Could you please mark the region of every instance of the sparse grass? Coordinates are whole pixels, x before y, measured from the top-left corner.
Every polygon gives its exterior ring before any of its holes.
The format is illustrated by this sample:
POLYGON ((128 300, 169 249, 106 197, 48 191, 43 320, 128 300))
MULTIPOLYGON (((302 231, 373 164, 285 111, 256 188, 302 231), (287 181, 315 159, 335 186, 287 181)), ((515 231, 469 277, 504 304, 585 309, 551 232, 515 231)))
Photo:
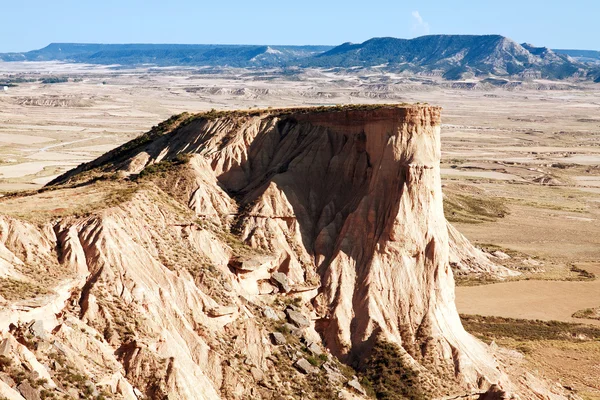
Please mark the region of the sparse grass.
POLYGON ((529 320, 469 315, 461 315, 462 322, 466 330, 477 337, 488 343, 493 341, 500 346, 516 350, 525 355, 525 365, 527 369, 538 370, 552 381, 559 381, 563 384, 575 388, 578 395, 585 399, 600 399, 597 384, 597 375, 594 371, 594 367, 598 362, 600 351, 600 328, 588 325, 550 321, 529 320))
POLYGON ((484 251, 488 253, 492 253, 496 251, 501 251, 510 256, 514 258, 515 257, 520 257, 525 258, 528 256, 520 252, 507 248, 490 243, 481 243, 477 242, 476 245, 484 251))
POLYGON ((503 199, 495 197, 474 196, 470 195, 455 193, 445 193, 444 202, 444 211, 446 218, 450 222, 475 223, 492 222, 507 215, 508 210, 503 199))
POLYGON ((370 392, 374 394, 377 399, 390 400, 402 400, 406 399, 417 400, 424 400, 432 398, 422 386, 419 379, 419 374, 411 368, 404 362, 399 348, 394 344, 382 341, 378 341, 373 348, 371 355, 366 361, 362 383, 365 388, 370 392))
POLYGON ((588 308, 575 312, 572 316, 573 318, 588 319, 593 319, 600 320, 600 307, 595 307, 597 308, 588 308))
POLYGON ((477 286, 497 283, 500 282, 505 282, 508 280, 516 280, 519 278, 506 278, 503 280, 501 280, 496 277, 492 275, 486 274, 482 274, 476 275, 471 274, 467 275, 455 275, 455 286, 477 286))
POLYGON ((185 121, 184 125, 193 121, 201 119, 208 120, 213 120, 218 118, 235 117, 253 117, 268 113, 276 117, 313 113, 339 112, 354 111, 365 111, 386 108, 405 108, 413 106, 419 106, 419 104, 399 103, 394 104, 347 104, 331 106, 304 107, 290 108, 273 108, 250 110, 218 110, 212 109, 208 111, 191 115, 185 121))
POLYGON ((277 331, 285 335, 287 343, 285 346, 280 346, 270 359, 274 362, 277 373, 283 380, 291 382, 291 387, 288 389, 281 387, 282 393, 290 396, 290 398, 302 398, 319 400, 337 398, 339 387, 328 380, 326 375, 321 367, 326 362, 328 362, 339 370, 340 373, 349 380, 353 376, 357 374, 355 370, 348 366, 340 363, 335 357, 330 357, 325 354, 317 356, 313 356, 299 338, 291 334, 283 322, 269 321, 267 326, 269 331, 277 331), (303 357, 312 365, 321 369, 319 373, 300 376, 299 372, 292 365, 297 358, 301 351, 303 357), (307 384, 310 390, 306 390, 307 384))
POLYGON ((584 211, 584 209, 580 207, 571 207, 561 204, 549 202, 531 201, 526 199, 516 198, 508 198, 507 200, 512 204, 517 204, 534 208, 539 209, 544 209, 556 211, 562 211, 580 213, 584 211))
POLYGON ((43 400, 55 399, 57 398, 54 392, 51 391, 46 389, 42 389, 40 392, 40 398, 43 400))
POLYGON ((289 329, 285 324, 281 324, 281 325, 276 326, 275 330, 287 336, 288 335, 291 333, 289 329))
POLYGON ((302 299, 299 297, 284 297, 282 301, 281 301, 285 306, 289 305, 293 305, 299 307, 301 307, 302 303, 302 299))
MULTIPOLYGON (((225 230, 213 227, 210 228, 215 235, 229 246, 233 252, 234 256, 239 257, 255 255, 267 255, 268 253, 263 250, 254 248, 244 243, 239 237, 234 234, 230 232, 225 230)), ((202 220, 202 226, 206 226, 202 220)))
POLYGON ((313 356, 307 355, 306 354, 305 359, 312 365, 318 367, 320 367, 322 363, 319 359, 313 356))
POLYGON ((0 355, 0 372, 3 372, 7 370, 12 364, 12 360, 9 358, 3 355, 0 355))
MULTIPOLYGON (((73 170, 69 171, 50 182, 48 186, 66 185, 68 186, 86 184, 99 179, 105 179, 104 175, 114 175, 115 167, 128 158, 133 156, 142 147, 166 135, 173 135, 180 129, 197 120, 208 121, 220 118, 238 118, 259 116, 267 113, 274 118, 289 117, 293 120, 294 115, 313 113, 360 111, 374 110, 384 108, 393 108, 422 107, 426 105, 411 105, 404 103, 396 104, 355 104, 313 107, 248 110, 212 110, 195 114, 184 113, 175 115, 155 126, 149 131, 111 151, 96 160, 81 165, 73 170)), ((148 167, 140 174, 142 179, 145 175, 160 172, 165 172, 169 165, 158 163, 148 167)))
MULTIPOLYGON (((45 388, 44 386, 49 382, 43 378, 39 378, 36 372, 25 369, 24 364, 12 362, 8 357, 0 356, 0 372, 2 372, 12 379, 17 385, 19 385, 27 381, 32 388, 39 390, 40 398, 44 400, 49 399, 55 399, 56 395, 53 391, 45 388)), ((3 398, 0 395, 0 400, 3 398)))
POLYGON ((317 374, 312 374, 306 377, 309 385, 310 385, 311 391, 315 399, 333 399, 337 398, 337 388, 333 387, 332 386, 327 378, 321 373, 317 374))
POLYGON ((60 83, 64 83, 69 81, 68 77, 60 76, 61 77, 53 76, 49 77, 41 78, 40 83, 45 84, 51 84, 60 83))
POLYGON ((595 274, 586 270, 573 265, 570 267, 570 271, 576 273, 574 274, 578 274, 574 277, 565 279, 567 280, 584 281, 595 280, 596 278, 595 274))
POLYGON ((186 154, 180 153, 172 160, 164 160, 158 163, 153 164, 149 165, 140 172, 135 179, 136 180, 147 178, 158 175, 163 178, 166 177, 169 172, 173 172, 178 166, 183 165, 188 163, 191 157, 191 154, 186 154))
POLYGON ((157 125, 152 127, 150 131, 124 144, 111 152, 112 159, 117 159, 121 158, 128 153, 133 150, 156 139, 157 138, 171 132, 178 127, 181 126, 182 121, 186 120, 188 113, 183 113, 174 115, 157 125))
MULTIPOLYGON (((63 387, 76 389, 79 393, 80 398, 92 400, 99 400, 106 397, 106 393, 101 391, 95 396, 91 387, 86 384, 87 382, 91 382, 90 377, 82 373, 63 356, 58 353, 54 352, 48 354, 49 358, 56 360, 60 366, 57 370, 52 371, 54 380, 60 383, 63 387)), ((45 394, 40 393, 44 399, 50 399, 55 397, 54 393, 49 391, 41 391, 45 394)))
POLYGON ((84 187, 63 188, 61 191, 54 188, 50 190, 44 189, 31 193, 23 193, 13 196, 8 196, 0 199, 0 205, 3 213, 29 222, 40 226, 50 220, 71 216, 80 217, 88 216, 97 211, 117 206, 132 199, 135 193, 143 187, 130 182, 99 181, 84 187))
POLYGON ((592 326, 555 321, 529 320, 498 317, 471 315, 461 315, 462 323, 466 330, 484 341, 489 341, 508 338, 522 341, 557 340, 566 341, 600 340, 600 328, 592 326))
POLYGON ((109 296, 105 297, 103 296, 98 298, 99 304, 109 310, 114 319, 114 324, 105 326, 103 332, 105 340, 109 341, 113 340, 115 335, 121 343, 125 344, 131 342, 141 335, 150 334, 145 328, 148 324, 145 318, 137 313, 134 306, 126 303, 122 299, 109 296))
POLYGON ((24 300, 51 293, 49 290, 34 283, 17 280, 9 278, 0 278, 0 295, 9 301, 24 300))

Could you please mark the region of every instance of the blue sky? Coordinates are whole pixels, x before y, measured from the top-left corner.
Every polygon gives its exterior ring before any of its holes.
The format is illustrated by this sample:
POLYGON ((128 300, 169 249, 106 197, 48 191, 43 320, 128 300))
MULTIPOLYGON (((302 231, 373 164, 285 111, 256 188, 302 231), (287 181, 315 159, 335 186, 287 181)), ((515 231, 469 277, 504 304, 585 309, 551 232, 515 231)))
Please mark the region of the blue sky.
POLYGON ((317 44, 336 45, 347 41, 361 42, 372 37, 387 36, 407 38, 428 34, 501 34, 519 41, 556 48, 600 49, 600 0, 574 0, 568 1, 546 0, 508 0, 492 2, 485 0, 429 0, 416 1, 388 0, 339 1, 313 0, 290 1, 186 0, 0 0, 2 10, 0 26, 0 52, 33 50, 54 42, 137 43, 317 44))

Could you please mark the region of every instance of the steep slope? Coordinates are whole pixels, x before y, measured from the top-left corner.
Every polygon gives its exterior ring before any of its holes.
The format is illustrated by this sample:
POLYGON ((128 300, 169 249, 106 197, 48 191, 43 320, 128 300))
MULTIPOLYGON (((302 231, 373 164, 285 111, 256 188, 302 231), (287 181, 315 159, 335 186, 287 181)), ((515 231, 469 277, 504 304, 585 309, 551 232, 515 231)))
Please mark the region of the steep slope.
POLYGON ((495 351, 465 332, 456 313, 447 223, 443 213, 440 174, 440 109, 418 104, 414 106, 371 106, 179 115, 154 128, 151 132, 60 178, 42 193, 1 199, 0 252, 6 274, 24 286, 38 284, 47 291, 40 294, 5 292, 1 324, 4 386, 0 386, 0 395, 18 399, 33 384, 42 385, 45 391, 73 396, 79 393, 134 399, 142 394, 151 398, 205 399, 228 398, 327 398, 338 395, 348 398, 365 396, 359 383, 338 363, 339 359, 361 371, 372 367, 379 357, 391 357, 407 378, 391 388, 402 398, 431 398, 482 394, 493 382, 520 394, 522 399, 560 399, 528 375, 510 378, 493 355, 495 351), (68 200, 78 199, 76 216, 62 208, 68 200))

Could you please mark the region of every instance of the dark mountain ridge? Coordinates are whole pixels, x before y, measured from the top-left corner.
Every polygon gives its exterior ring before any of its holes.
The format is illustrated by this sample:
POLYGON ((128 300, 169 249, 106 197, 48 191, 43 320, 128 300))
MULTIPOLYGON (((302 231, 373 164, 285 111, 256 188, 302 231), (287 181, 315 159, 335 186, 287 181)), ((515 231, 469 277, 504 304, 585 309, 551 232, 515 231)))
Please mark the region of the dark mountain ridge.
POLYGON ((361 66, 365 67, 382 66, 394 70, 418 73, 431 73, 441 75, 449 79, 459 79, 474 76, 515 76, 560 79, 586 75, 586 67, 565 55, 557 54, 550 49, 528 45, 521 45, 505 37, 498 35, 429 35, 413 39, 381 38, 374 38, 360 44, 346 43, 309 59, 304 60, 306 66, 329 67, 333 65, 344 67, 361 66))
POLYGON ((277 65, 290 62, 295 59, 308 57, 329 50, 332 46, 278 46, 256 45, 223 45, 201 44, 88 44, 66 43, 53 43, 41 49, 22 53, 10 53, 0 54, 0 60, 7 61, 64 61, 95 64, 118 64, 127 65, 150 64, 161 66, 195 65, 244 67, 249 66, 256 66, 277 65))
POLYGON ((366 68, 376 67, 389 71, 442 76, 450 81, 476 77, 568 79, 600 80, 600 52, 577 50, 554 50, 525 43, 521 44, 500 35, 429 35, 411 39, 401 39, 389 37, 373 38, 359 44, 347 43, 337 46, 202 45, 166 44, 94 44, 54 43, 42 49, 21 53, 10 53, 0 54, 0 61, 60 61, 108 65, 115 64, 124 65, 193 66, 261 68, 271 67, 366 68))

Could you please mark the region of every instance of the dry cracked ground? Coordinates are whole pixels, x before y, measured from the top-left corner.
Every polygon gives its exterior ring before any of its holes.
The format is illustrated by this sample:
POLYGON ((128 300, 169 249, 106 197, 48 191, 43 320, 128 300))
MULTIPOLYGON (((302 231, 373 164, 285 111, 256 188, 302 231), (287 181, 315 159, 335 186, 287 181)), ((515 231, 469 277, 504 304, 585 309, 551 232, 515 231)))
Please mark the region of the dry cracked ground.
MULTIPOLYGON (((600 210, 600 85, 553 84, 540 81, 510 91, 492 88, 466 89, 470 85, 448 84, 429 78, 412 78, 370 72, 351 74, 311 70, 291 77, 271 72, 258 73, 241 70, 218 71, 155 69, 125 70, 77 65, 0 63, 0 77, 16 76, 33 79, 0 92, 0 191, 35 190, 65 171, 94 158, 144 132, 161 121, 179 112, 215 109, 237 109, 357 103, 423 102, 442 106, 442 174, 446 217, 471 241, 490 254, 491 259, 522 274, 497 283, 492 275, 457 276, 457 304, 467 330, 484 340, 516 350, 529 366, 585 399, 600 399, 600 322, 597 311, 600 302, 600 210), (34 80, 44 75, 69 76, 69 83, 43 84, 34 80)), ((40 196, 40 207, 69 209, 72 197, 57 198, 40 196)), ((100 193, 86 192, 90 204, 105 200, 100 193)), ((36 210, 19 209, 25 215, 36 210)))

